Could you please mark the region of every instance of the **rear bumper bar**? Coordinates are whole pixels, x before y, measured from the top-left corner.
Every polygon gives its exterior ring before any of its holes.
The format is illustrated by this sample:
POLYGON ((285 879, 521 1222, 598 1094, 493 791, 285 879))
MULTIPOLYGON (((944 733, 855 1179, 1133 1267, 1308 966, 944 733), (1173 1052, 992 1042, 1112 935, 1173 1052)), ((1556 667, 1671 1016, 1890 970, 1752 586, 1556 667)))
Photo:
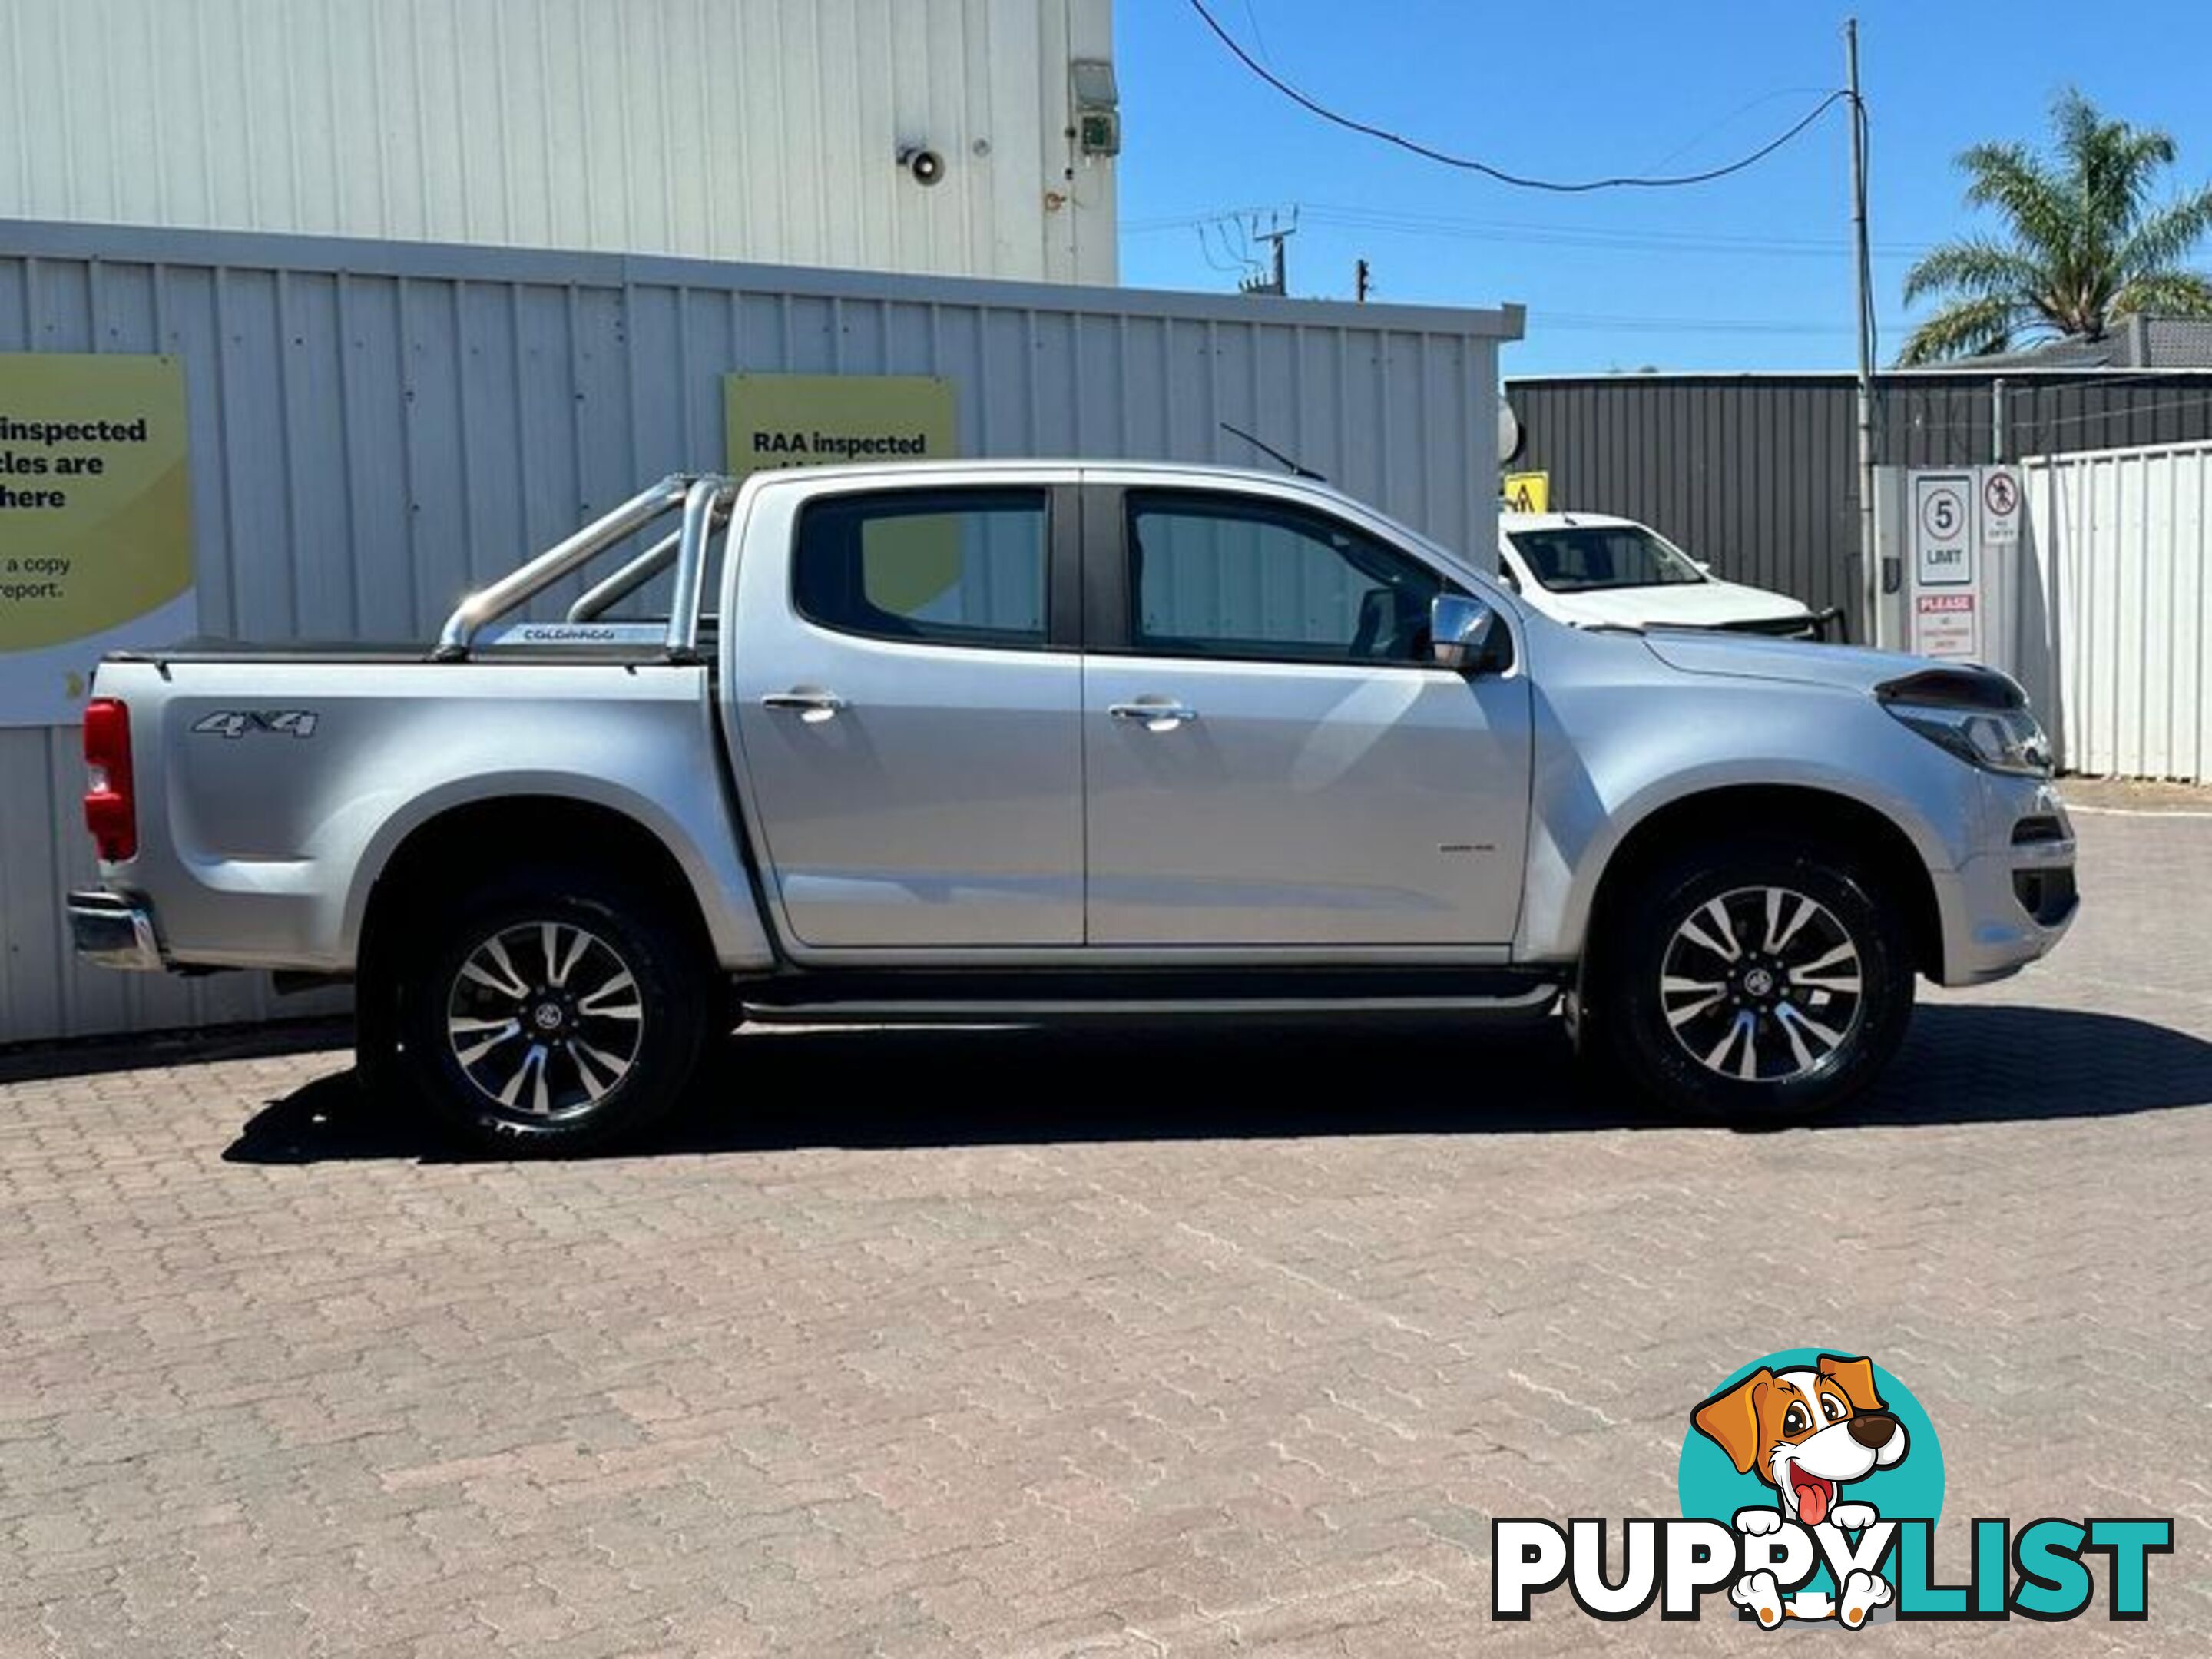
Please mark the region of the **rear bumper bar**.
POLYGON ((100 890, 86 890, 70 893, 65 905, 75 950, 85 960, 111 968, 136 970, 160 970, 165 966, 150 911, 127 896, 100 890))

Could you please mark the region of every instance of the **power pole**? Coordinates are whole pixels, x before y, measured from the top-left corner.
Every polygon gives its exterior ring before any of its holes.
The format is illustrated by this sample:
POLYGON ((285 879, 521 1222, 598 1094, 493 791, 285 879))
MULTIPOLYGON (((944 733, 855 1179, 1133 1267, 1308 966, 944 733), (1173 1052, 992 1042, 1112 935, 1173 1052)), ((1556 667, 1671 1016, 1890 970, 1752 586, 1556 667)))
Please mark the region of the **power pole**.
POLYGON ((1365 303, 1369 297, 1371 283, 1369 261, 1363 256, 1355 261, 1355 297, 1358 303, 1365 303))
POLYGON ((1272 221, 1270 229, 1263 233, 1254 230, 1255 240, 1270 243, 1272 250, 1270 273, 1265 277, 1249 277, 1240 283, 1240 290, 1247 294, 1286 295, 1286 273, 1285 241, 1297 229, 1295 214, 1287 227, 1272 221))
POLYGON ((1866 166, 1866 121, 1860 85, 1857 24, 1855 17, 1846 21, 1848 106, 1851 137, 1852 206, 1857 310, 1857 368, 1856 408, 1860 556, 1864 636, 1867 643, 1875 642, 1882 586, 1877 546, 1874 417, 1874 307, 1869 236, 1866 166))

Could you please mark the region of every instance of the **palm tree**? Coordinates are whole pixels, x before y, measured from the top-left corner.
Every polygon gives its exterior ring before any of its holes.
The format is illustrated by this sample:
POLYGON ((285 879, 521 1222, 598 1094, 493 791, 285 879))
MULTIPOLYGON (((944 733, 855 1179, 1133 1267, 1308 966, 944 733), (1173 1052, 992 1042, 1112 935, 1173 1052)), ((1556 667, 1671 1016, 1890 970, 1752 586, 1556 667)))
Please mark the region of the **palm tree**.
POLYGON ((2053 336, 2102 337, 2113 320, 2130 313, 2212 317, 2212 281, 2181 264, 2212 226, 2212 185, 2154 208, 2149 196, 2156 174, 2176 161, 2177 149, 2169 134, 2105 118, 2078 90, 2059 94, 2051 111, 2056 154, 2044 156, 2017 143, 1978 144, 1959 156, 1970 205, 1995 208, 2008 222, 2005 238, 1972 237, 1940 246, 1915 264, 1904 279, 1907 303, 1936 293, 1954 296, 1911 333, 1899 357, 1903 365, 2006 350, 2053 336))

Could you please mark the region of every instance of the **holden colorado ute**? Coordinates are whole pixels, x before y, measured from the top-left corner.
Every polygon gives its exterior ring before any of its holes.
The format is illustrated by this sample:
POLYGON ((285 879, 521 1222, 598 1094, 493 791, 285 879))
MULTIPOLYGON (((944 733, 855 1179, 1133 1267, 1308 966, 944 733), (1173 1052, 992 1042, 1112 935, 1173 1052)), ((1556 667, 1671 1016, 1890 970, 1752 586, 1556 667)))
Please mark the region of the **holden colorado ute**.
POLYGON ((108 965, 190 973, 245 967, 356 984, 361 1073, 378 1095, 419 1099, 477 1146, 542 1152, 628 1137, 678 1103, 705 1043, 738 1020, 1003 1021, 1096 1014, 1419 1011, 1444 1018, 1563 1010, 1577 1048, 1673 1109, 1761 1119, 1826 1107, 1866 1086, 1899 1046, 1920 975, 1954 986, 2004 976, 2050 950, 2075 912, 2075 837, 2021 689, 1997 672, 1867 651, 1705 631, 1566 627, 1503 588, 1493 571, 1312 480, 1176 465, 983 461, 669 477, 459 605, 435 644, 308 648, 206 643, 108 657, 83 724, 100 885, 68 899, 77 948, 108 965))

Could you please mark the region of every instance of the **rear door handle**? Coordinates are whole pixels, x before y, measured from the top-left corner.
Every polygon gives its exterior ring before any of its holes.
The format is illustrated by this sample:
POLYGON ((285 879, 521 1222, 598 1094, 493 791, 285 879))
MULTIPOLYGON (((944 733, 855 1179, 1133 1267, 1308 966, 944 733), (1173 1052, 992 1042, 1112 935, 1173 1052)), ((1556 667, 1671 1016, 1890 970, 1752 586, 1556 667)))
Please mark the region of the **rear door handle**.
POLYGON ((797 712, 805 723, 818 723, 830 719, 848 707, 845 700, 834 693, 817 688, 799 687, 787 691, 767 694, 761 698, 763 707, 773 710, 797 712))
POLYGON ((1197 721, 1200 714, 1195 709, 1175 702, 1162 700, 1111 704, 1109 708, 1109 715, 1115 720, 1141 722, 1149 731, 1164 732, 1173 730, 1182 725, 1197 721))

